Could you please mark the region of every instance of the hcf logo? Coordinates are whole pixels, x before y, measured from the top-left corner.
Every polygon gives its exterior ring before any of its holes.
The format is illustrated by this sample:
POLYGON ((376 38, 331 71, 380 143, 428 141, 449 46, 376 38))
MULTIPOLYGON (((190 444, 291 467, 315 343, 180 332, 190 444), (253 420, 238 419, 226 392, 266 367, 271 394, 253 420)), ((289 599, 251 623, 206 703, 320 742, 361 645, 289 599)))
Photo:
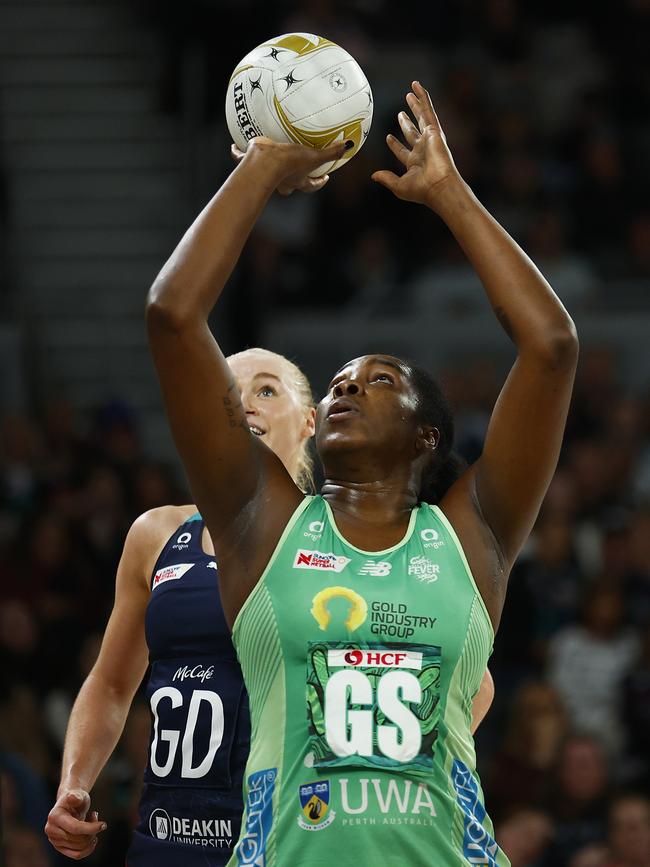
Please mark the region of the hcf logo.
POLYGON ((353 648, 349 649, 329 649, 328 654, 328 663, 330 667, 377 668, 385 668, 389 669, 402 668, 421 670, 422 666, 422 653, 413 651, 403 651, 379 649, 373 650, 353 648))

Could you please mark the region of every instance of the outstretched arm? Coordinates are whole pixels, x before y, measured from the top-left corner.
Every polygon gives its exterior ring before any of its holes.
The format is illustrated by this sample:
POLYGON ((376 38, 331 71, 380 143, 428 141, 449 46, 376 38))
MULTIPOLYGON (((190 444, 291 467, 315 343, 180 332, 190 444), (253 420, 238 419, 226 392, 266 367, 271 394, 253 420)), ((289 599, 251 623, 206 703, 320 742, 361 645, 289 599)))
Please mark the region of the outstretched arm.
MULTIPOLYGON (((323 186, 327 177, 317 180, 305 177, 324 162, 337 159, 346 151, 343 143, 319 151, 297 145, 279 144, 260 138, 252 141, 244 158, 194 222, 154 282, 148 296, 147 321, 149 340, 176 446, 185 467, 195 500, 204 516, 222 564, 238 549, 246 548, 254 557, 260 545, 241 545, 251 526, 259 523, 247 507, 271 493, 277 506, 274 512, 280 522, 287 519, 301 495, 275 455, 250 433, 233 377, 206 321, 236 263, 251 229, 276 187, 287 194, 293 187, 313 191, 323 186)), ((262 539, 261 549, 269 548, 262 539)))
POLYGON ((557 463, 577 365, 578 343, 573 322, 557 296, 527 255, 477 200, 456 169, 427 91, 416 82, 406 100, 416 119, 417 127, 405 112, 400 113, 399 120, 406 144, 389 135, 388 146, 408 171, 400 177, 384 170, 372 176, 401 198, 425 204, 441 216, 458 241, 481 280, 496 317, 517 348, 517 357, 494 408, 482 455, 460 482, 492 535, 504 575, 508 573, 533 525, 557 463))
POLYGON ((121 736, 133 696, 141 681, 147 666, 147 651, 144 633, 144 617, 149 595, 148 578, 162 543, 149 514, 140 517, 129 530, 117 573, 115 601, 98 659, 82 686, 73 708, 67 728, 61 774, 56 803, 49 814, 45 832, 53 846, 61 853, 73 859, 85 858, 95 850, 98 835, 106 827, 90 809, 92 787, 121 736))

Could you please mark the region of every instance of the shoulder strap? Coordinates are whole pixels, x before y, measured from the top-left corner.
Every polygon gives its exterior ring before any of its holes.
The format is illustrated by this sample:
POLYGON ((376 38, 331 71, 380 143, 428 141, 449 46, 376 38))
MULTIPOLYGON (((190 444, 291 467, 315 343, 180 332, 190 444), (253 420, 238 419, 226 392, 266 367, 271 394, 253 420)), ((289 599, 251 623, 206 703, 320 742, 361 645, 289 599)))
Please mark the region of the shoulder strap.
POLYGON ((158 570, 167 564, 167 560, 183 561, 183 553, 194 559, 200 556, 206 556, 202 546, 202 538, 204 526, 204 522, 201 515, 197 512, 188 518, 172 533, 163 547, 155 562, 150 579, 150 588, 153 584, 154 576, 158 570))

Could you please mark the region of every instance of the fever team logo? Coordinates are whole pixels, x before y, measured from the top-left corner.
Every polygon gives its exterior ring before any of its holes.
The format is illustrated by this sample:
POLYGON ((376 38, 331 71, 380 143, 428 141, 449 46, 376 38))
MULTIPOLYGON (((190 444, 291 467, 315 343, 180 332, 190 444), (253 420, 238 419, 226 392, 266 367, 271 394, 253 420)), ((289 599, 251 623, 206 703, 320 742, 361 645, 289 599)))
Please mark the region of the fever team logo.
POLYGON ((408 574, 415 576, 420 583, 430 584, 436 582, 440 577, 440 568, 438 564, 432 563, 429 559, 424 556, 415 556, 410 558, 408 569, 408 574))
POLYGON ((299 795, 302 811, 298 817, 298 823, 301 828, 308 831, 319 831, 329 826, 335 818, 335 812, 329 808, 330 792, 330 784, 328 779, 300 785, 299 795))

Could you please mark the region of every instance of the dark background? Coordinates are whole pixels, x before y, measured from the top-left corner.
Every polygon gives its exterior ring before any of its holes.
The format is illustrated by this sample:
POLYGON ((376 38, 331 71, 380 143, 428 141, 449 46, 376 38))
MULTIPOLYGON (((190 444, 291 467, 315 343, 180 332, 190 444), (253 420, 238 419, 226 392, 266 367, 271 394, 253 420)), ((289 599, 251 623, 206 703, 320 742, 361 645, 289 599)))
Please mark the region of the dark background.
MULTIPOLYGON (((32 867, 57 863, 41 832, 57 786, 61 746, 71 702, 94 660, 112 602, 114 571, 127 528, 140 511, 189 498, 166 426, 145 343, 142 312, 146 290, 183 230, 230 170, 223 106, 226 81, 239 58, 264 39, 296 29, 326 35, 352 52, 367 73, 376 100, 373 127, 363 151, 317 196, 273 200, 253 235, 212 324, 227 353, 257 344, 288 354, 306 370, 318 395, 332 371, 351 356, 374 350, 407 355, 427 364, 443 381, 457 413, 458 447, 470 460, 479 454, 487 420, 513 353, 453 240, 432 214, 397 201, 367 180, 372 169, 393 166, 384 141, 413 77, 429 86, 458 166, 479 197, 534 258, 576 319, 583 345, 579 373, 561 462, 533 535, 512 575, 510 593, 492 661, 497 700, 478 736, 479 766, 499 841, 518 867, 648 867, 650 856, 650 279, 648 0, 603 4, 496 0, 401 4, 381 1, 280 3, 148 0, 0 0, 0 635, 0 763, 7 866, 32 867)), ((118 748, 93 795, 109 826, 91 863, 121 865, 135 813, 149 727, 148 708, 137 700, 118 748)))

